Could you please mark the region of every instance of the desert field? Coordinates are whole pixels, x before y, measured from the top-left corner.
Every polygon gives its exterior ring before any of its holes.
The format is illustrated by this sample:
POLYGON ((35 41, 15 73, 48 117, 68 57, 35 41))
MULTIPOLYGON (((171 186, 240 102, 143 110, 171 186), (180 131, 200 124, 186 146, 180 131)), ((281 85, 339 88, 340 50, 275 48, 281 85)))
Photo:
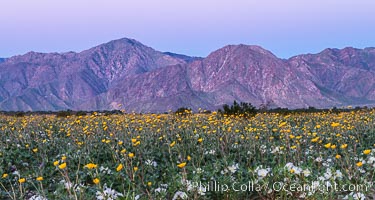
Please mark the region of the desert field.
POLYGON ((246 118, 240 115, 230 116, 222 115, 215 112, 207 114, 185 112, 181 114, 132 114, 126 113, 106 116, 98 113, 82 116, 57 117, 56 115, 0 116, 0 199, 241 199, 355 199, 374 198, 375 152, 375 110, 368 109, 337 113, 331 112, 281 114, 282 113, 259 113, 254 116, 246 118))

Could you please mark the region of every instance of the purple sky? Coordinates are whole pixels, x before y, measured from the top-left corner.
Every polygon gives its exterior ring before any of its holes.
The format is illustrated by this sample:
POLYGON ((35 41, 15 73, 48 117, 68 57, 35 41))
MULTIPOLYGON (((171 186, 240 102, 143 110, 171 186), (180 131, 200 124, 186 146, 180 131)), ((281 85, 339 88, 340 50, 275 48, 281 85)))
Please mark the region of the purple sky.
POLYGON ((352 46, 360 48, 371 46, 375 48, 375 0, 191 0, 187 1, 179 0, 50 0, 2 0, 0 4, 0 57, 8 57, 14 55, 23 54, 29 51, 50 52, 80 51, 114 39, 126 37, 132 38, 161 51, 168 51, 195 56, 205 56, 214 50, 229 44, 253 44, 260 45, 276 54, 278 57, 287 58, 293 55, 310 52, 315 53, 329 47, 341 48, 347 46, 352 46))

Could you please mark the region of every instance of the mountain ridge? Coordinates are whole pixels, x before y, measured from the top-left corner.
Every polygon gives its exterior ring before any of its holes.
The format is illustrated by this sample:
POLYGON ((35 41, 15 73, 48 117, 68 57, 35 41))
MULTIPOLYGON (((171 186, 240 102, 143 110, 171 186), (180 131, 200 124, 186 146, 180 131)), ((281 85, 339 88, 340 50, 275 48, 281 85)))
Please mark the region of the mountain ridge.
POLYGON ((375 48, 360 49, 348 47, 342 49, 328 48, 316 54, 302 54, 286 59, 279 58, 269 51, 257 45, 228 45, 214 51, 204 58, 194 57, 168 52, 160 52, 133 39, 123 38, 105 43, 80 52, 48 53, 29 52, 25 54, 9 58, 0 63, 0 109, 9 111, 48 110, 99 110, 124 109, 139 112, 162 112, 183 107, 210 109, 216 109, 234 100, 249 102, 257 106, 299 108, 314 107, 321 108, 351 105, 375 105, 375 48))

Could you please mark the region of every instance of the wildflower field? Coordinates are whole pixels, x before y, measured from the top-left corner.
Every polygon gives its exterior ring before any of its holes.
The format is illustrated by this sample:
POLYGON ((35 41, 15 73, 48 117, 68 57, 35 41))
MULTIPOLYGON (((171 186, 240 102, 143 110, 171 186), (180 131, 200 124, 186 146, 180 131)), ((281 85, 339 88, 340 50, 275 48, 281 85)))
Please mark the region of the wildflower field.
POLYGON ((373 199, 375 195, 374 185, 375 165, 375 111, 370 109, 336 113, 329 112, 309 113, 298 113, 285 115, 274 113, 259 113, 252 117, 246 118, 239 116, 224 116, 216 113, 208 114, 121 114, 105 116, 95 113, 84 116, 57 117, 53 115, 35 115, 19 117, 0 115, 0 199, 190 199, 373 199))

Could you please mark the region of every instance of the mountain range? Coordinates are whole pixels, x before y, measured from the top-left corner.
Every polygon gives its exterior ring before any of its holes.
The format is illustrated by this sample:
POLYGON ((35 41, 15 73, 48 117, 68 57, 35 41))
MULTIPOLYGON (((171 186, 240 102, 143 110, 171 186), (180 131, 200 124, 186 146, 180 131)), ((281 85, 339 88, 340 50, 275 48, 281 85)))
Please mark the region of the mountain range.
POLYGON ((106 43, 81 52, 51 53, 42 53, 32 52, 0 60, 0 110, 11 111, 86 110, 105 110, 122 109, 139 112, 163 112, 181 107, 189 107, 195 110, 199 108, 213 110, 219 108, 236 100, 240 102, 249 102, 256 106, 294 108, 306 108, 310 106, 318 108, 338 107, 350 105, 357 106, 368 106, 375 105, 375 48, 358 49, 350 47, 342 49, 326 49, 319 53, 299 55, 286 59, 281 59, 262 47, 251 45, 229 45, 215 51, 203 58, 157 51, 133 39, 123 38, 106 43))

